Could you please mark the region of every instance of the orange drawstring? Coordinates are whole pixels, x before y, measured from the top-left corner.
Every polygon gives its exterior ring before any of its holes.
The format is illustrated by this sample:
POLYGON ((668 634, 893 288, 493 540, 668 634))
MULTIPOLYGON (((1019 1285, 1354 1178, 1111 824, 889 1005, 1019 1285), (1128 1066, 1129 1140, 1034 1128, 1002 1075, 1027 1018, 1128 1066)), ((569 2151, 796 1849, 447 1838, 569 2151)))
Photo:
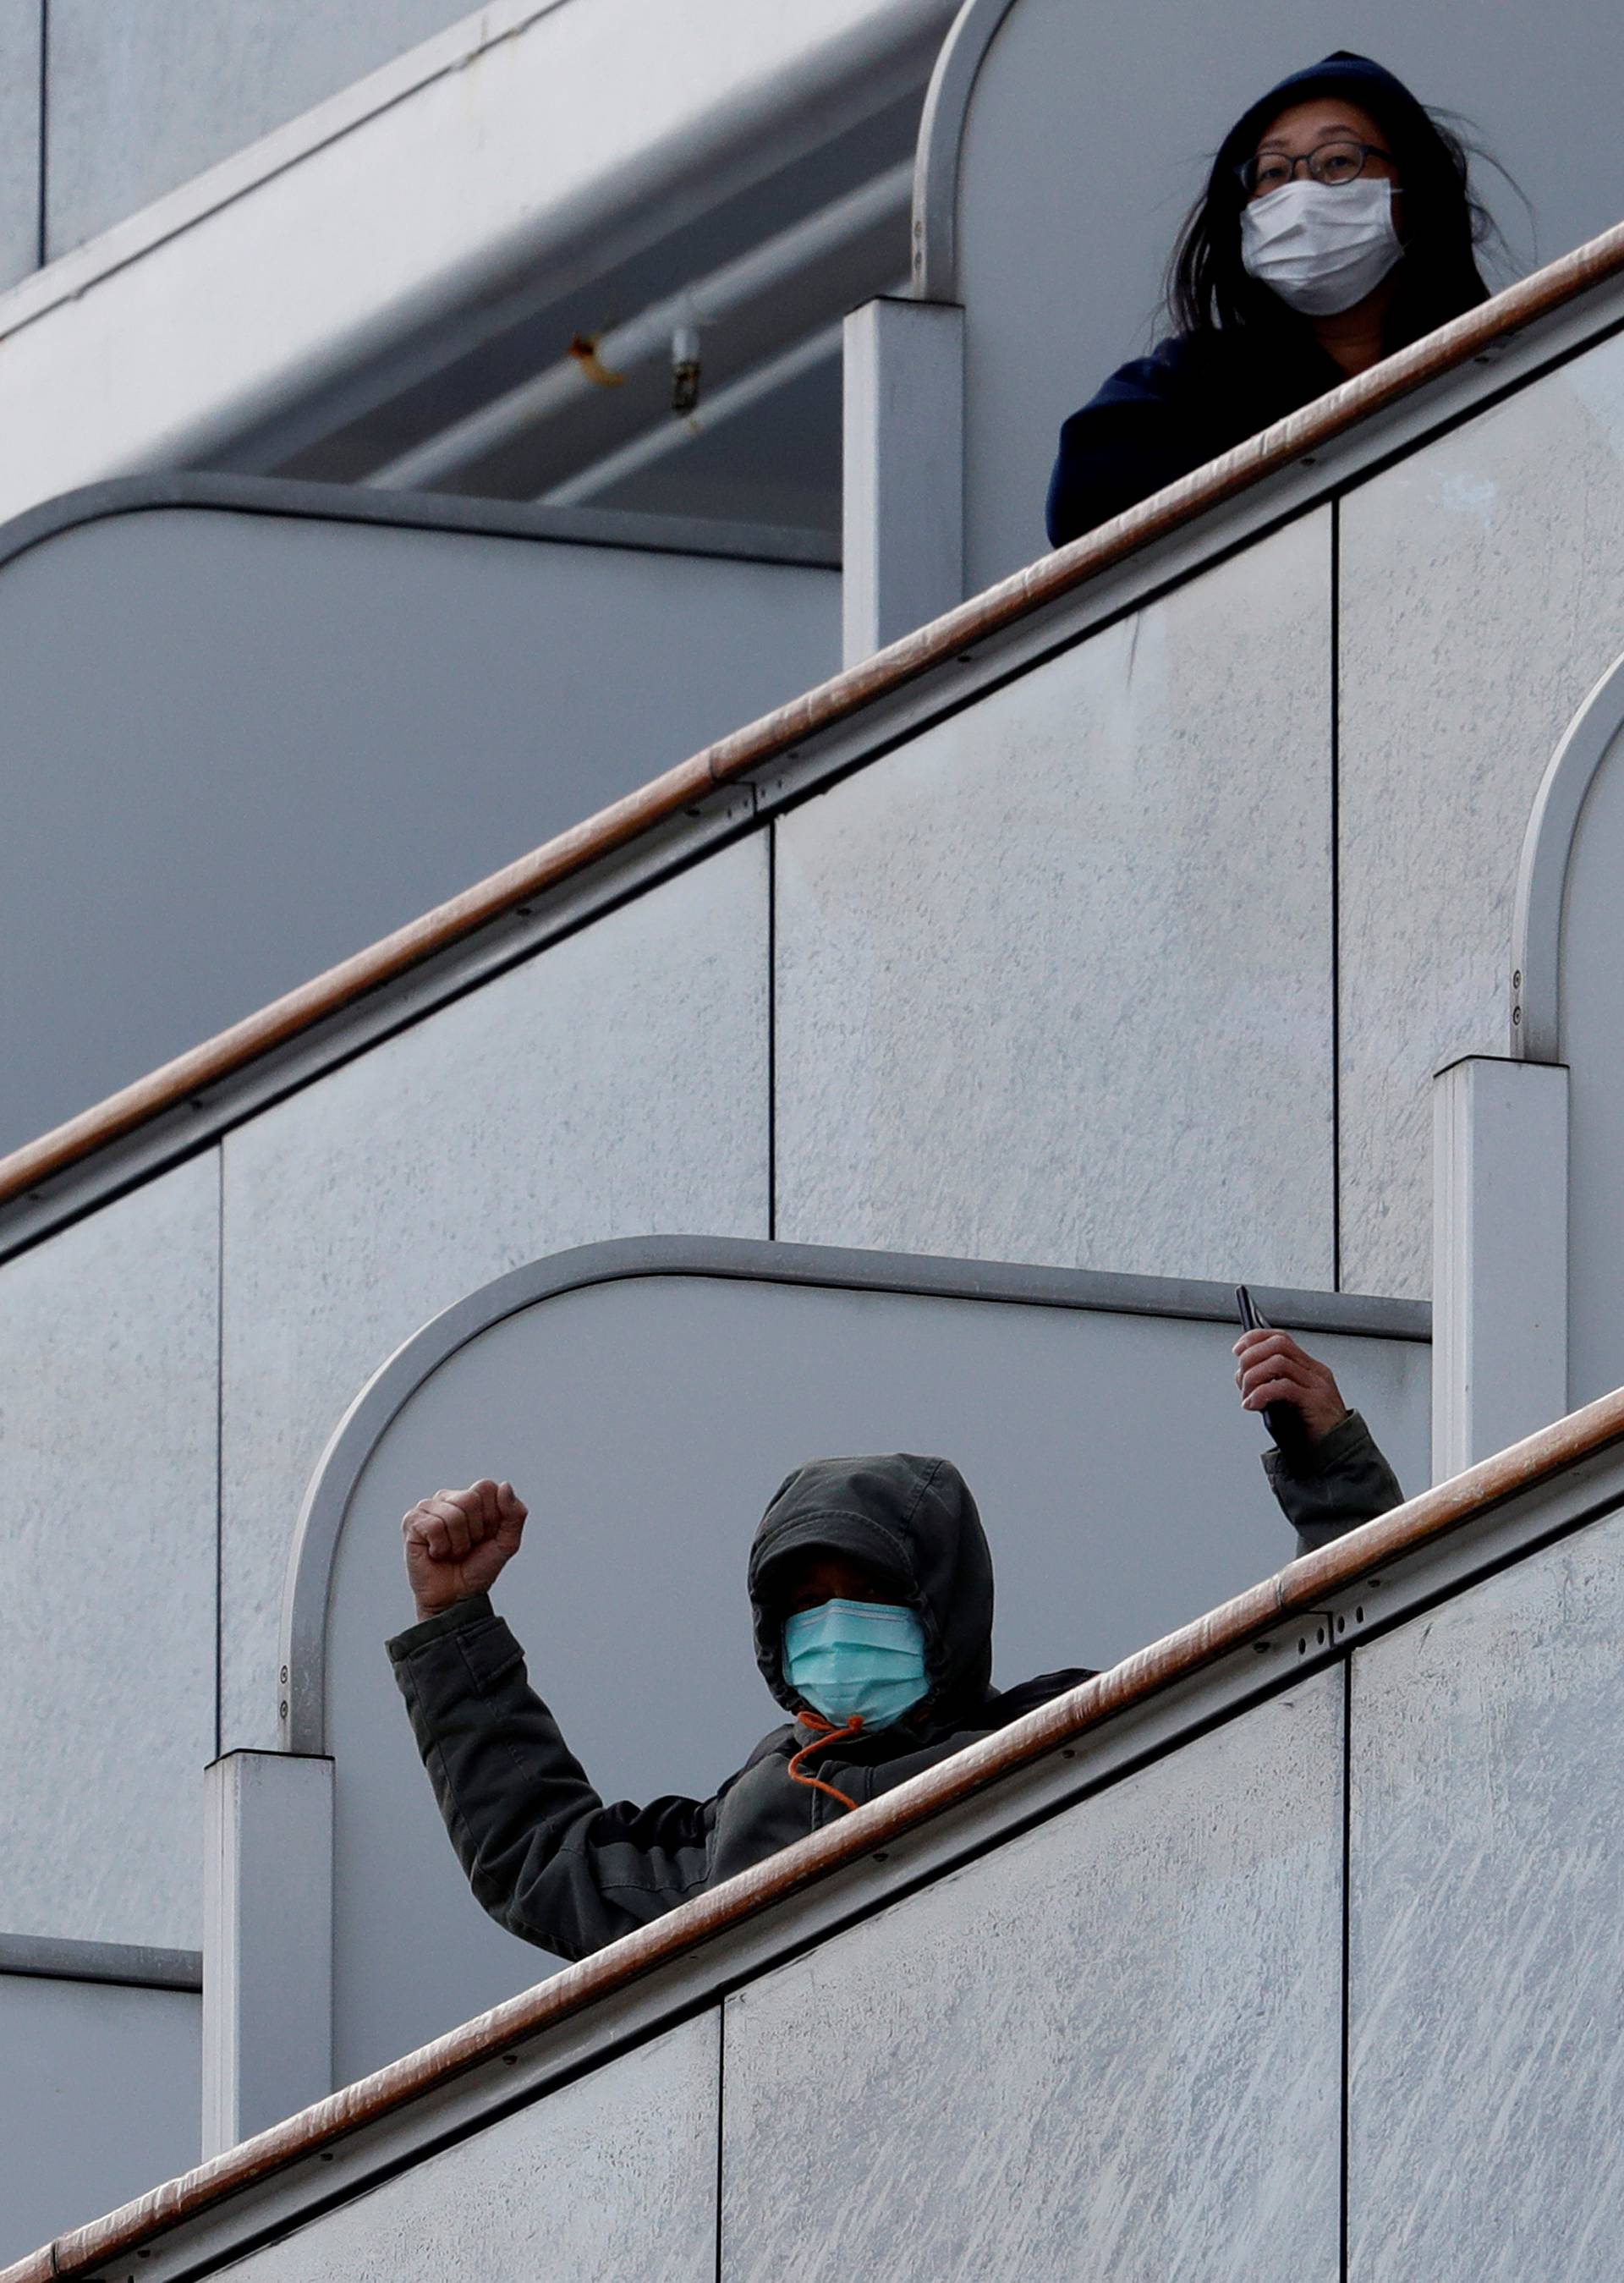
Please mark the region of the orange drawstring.
POLYGON ((801 1773, 800 1765, 807 1754, 858 1735, 865 1726, 861 1715, 856 1716, 845 1726, 838 1728, 808 1708, 798 1714, 799 1720, 815 1732, 807 1745, 799 1749, 789 1759, 787 1770, 791 1780, 825 1793, 841 1802, 848 1810, 855 1810, 859 1803, 836 1787, 815 1776, 801 1773))

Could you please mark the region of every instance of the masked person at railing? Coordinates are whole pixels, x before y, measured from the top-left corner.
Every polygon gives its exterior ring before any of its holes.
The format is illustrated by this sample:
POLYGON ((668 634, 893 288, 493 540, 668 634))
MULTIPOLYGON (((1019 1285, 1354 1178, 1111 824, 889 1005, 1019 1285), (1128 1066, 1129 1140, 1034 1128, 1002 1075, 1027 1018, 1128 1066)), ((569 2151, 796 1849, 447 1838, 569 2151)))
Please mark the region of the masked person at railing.
POLYGON ((1047 501, 1048 537, 1057 547, 1131 506, 1488 298, 1475 249, 1494 230, 1470 187, 1465 146, 1392 74, 1370 59, 1341 51, 1286 79, 1250 107, 1223 140, 1204 192, 1185 223, 1169 269, 1167 305, 1176 331, 1149 355, 1123 365, 1063 427, 1047 501))
MULTIPOLYGON (((527 1511, 509 1484, 486 1480, 423 1500, 403 1517, 406 1563, 420 1622, 389 1643, 389 1652, 447 1829, 479 1903, 508 1930, 570 1960, 583 1956, 882 1794, 1091 1677, 1085 1668, 1050 1672, 1002 1693, 991 1687, 993 1568, 975 1501, 956 1468, 942 1458, 894 1455, 816 1461, 792 1472, 774 1496, 756 1534, 747 1569, 758 1666, 790 1721, 771 1731, 712 1796, 605 1804, 569 1749, 553 1714, 528 1684, 521 1649, 486 1595, 520 1542, 527 1511)), ((1400 1502, 1399 1487, 1329 1373, 1284 1332, 1247 1334, 1237 1347, 1243 1402, 1296 1404, 1309 1438, 1309 1457, 1294 1477, 1270 1464, 1270 1481, 1306 1547, 1400 1502)))

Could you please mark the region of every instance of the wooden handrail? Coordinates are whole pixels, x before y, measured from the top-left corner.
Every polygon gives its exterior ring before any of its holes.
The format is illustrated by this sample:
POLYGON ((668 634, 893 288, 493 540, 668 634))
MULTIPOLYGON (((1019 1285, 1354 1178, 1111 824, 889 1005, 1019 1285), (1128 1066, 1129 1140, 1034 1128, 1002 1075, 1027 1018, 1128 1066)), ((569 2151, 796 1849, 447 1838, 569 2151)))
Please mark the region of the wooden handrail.
POLYGON ((612 853, 720 787, 852 717, 963 651, 1061 598, 1132 554, 1323 447, 1354 425, 1484 353, 1495 341, 1550 315, 1624 271, 1624 224, 1618 225, 1121 515, 804 695, 739 729, 478 884, 0 1160, 0 1205, 173 1109, 524 902, 612 853))
POLYGON ((890 1845, 927 1821, 1192 1676, 1281 1623, 1323 1608, 1329 1598, 1624 1438, 1624 1391, 1621 1388, 1333 1542, 1014 1723, 529 1991, 87 2226, 70 2232, 0 2271, 0 2283, 53 2283, 53 2278, 84 2277, 224 2201, 573 2016, 834 1872, 890 1845))

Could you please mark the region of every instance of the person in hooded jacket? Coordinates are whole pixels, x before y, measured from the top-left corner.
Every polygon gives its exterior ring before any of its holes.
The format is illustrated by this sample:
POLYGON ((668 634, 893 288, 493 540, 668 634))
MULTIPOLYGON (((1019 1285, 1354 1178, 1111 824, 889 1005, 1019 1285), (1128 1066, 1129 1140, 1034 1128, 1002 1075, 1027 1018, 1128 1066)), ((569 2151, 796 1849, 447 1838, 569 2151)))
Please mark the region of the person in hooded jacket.
POLYGON ((1394 74, 1369 58, 1340 50, 1286 79, 1251 105, 1223 139, 1203 194, 1185 223, 1169 269, 1168 308, 1177 331, 1149 355, 1123 365, 1063 427, 1047 500, 1047 534, 1056 547, 1108 519, 1488 298, 1475 251, 1492 226, 1471 191, 1465 147, 1394 74))
MULTIPOLYGON (((992 1687, 993 1566, 975 1501, 958 1470, 944 1458, 895 1454, 813 1461, 786 1477, 757 1530, 747 1569, 757 1662, 770 1691, 791 1718, 765 1735, 712 1796, 605 1804, 569 1749, 552 1711, 529 1685, 521 1648, 490 1602, 489 1589, 520 1544, 527 1510, 510 1484, 488 1479, 420 1502, 402 1519, 408 1573, 420 1620, 387 1648, 447 1830, 478 1902, 506 1929, 571 1960, 586 1956, 1092 1677, 1086 1668, 1052 1671, 1001 1692, 992 1687)), ((1402 1501, 1400 1487, 1357 1413, 1347 1409, 1330 1370, 1282 1331, 1259 1329, 1235 1344, 1242 1406, 1294 1406, 1304 1432, 1290 1463, 1278 1448, 1263 1454, 1267 1475, 1306 1552, 1402 1501)))

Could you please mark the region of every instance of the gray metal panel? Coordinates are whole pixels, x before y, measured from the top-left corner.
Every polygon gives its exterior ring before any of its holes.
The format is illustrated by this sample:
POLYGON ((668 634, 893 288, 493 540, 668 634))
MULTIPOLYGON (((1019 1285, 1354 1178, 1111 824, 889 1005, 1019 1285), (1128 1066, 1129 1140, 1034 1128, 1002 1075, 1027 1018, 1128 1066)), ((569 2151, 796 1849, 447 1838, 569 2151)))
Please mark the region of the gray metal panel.
POLYGON ((1578 2283, 1609 2283, 1618 2270, 1617 2215, 1624 2191, 1624 2146, 1617 2128, 1624 2083, 1624 1926, 1618 1906, 1619 1640, 1624 1632, 1624 1520, 1615 1515, 1354 1656, 1351 1778, 1349 2275, 1355 2283, 1544 2275, 1578 2283))
POLYGON ((338 10, 315 0, 276 0, 245 12, 236 0, 150 0, 137 9, 108 8, 100 0, 51 0, 49 251, 53 259, 464 15, 463 0, 356 0, 338 10))
POLYGON ((1624 874, 1624 753, 1616 739, 1583 804, 1566 870, 1560 969, 1561 1046, 1570 1069, 1568 1273, 1570 1394, 1577 1404, 1624 1383, 1624 1219, 1620 1212, 1620 1150, 1624 1132, 1624 913, 1619 888, 1624 874))
POLYGON ((0 1734, 27 1742, 7 1750, 0 1777, 0 1926, 12 1933, 166 1948, 197 1948, 200 1938, 201 1771, 214 1751, 219 1171, 213 1151, 10 1263, 0 1273, 0 1537, 6 1549, 6 1649, 0 1660, 0 1734))
POLYGON ((0 0, 0 290, 35 270, 40 260, 40 150, 42 0, 0 0))
MULTIPOLYGON (((973 86, 960 152, 955 262, 928 264, 927 291, 966 305, 966 506, 968 592, 978 590, 1043 551, 1043 497, 1061 424, 1115 367, 1168 330, 1157 315, 1162 274, 1181 216, 1201 189, 1211 153, 1232 121, 1284 74, 1340 45, 1377 55, 1424 97, 1465 113, 1534 201, 1539 259, 1550 260, 1618 220, 1617 168, 1606 111, 1590 95, 1624 69, 1624 27, 1605 0, 1569 0, 1555 42, 1536 17, 1447 0, 1421 12, 1398 0, 1254 0, 1224 16, 1222 41, 1193 39, 1180 0, 1078 9, 1072 0, 1017 0, 1003 19, 973 86)), ((1479 187, 1504 223, 1519 268, 1536 251, 1517 197, 1488 168, 1479 187)), ((953 138, 944 131, 920 214, 928 224, 951 195, 941 187, 953 138)), ((1000 0, 980 0, 977 14, 997 18, 1000 0)))
POLYGON ((357 1388, 406 1336, 475 1284, 550 1249, 662 1227, 761 1236, 767 1226, 766 846, 759 838, 667 883, 323 1079, 236 1132, 225 1147, 222 1749, 275 1744, 276 1632, 282 1587, 300 1500, 325 1441, 357 1388))
POLYGON ((0 1975, 23 1975, 55 1980, 118 1983, 138 1987, 200 1992, 202 1983, 201 1952, 0 1933, 0 1975))
POLYGON ((1598 771, 1608 762, 1624 725, 1624 657, 1603 674, 1574 717, 1547 767, 1529 818, 1519 861, 1513 925, 1511 1055, 1549 1064, 1559 1061, 1561 1053, 1560 965, 1567 875, 1580 817, 1598 771))
POLYGON ((146 2190, 198 2162, 200 2000, 187 1993, 0 1975, 0 2053, 5 2084, 4 2129, 0 2133, 0 2264, 21 2256, 57 2233, 146 2190))
POLYGON ((1552 752, 1595 682, 1617 658, 1624 614, 1624 340, 1605 342, 1382 474, 1350 496, 1341 510, 1340 779, 1342 1233, 1344 1280, 1359 1289, 1423 1295, 1429 1287, 1431 1073, 1465 1054, 1509 1051, 1514 897, 1526 825, 1552 752))
MULTIPOLYGON (((383 1637, 411 1622, 398 1538, 400 1515, 423 1493, 489 1472, 511 1477, 534 1508, 530 1540, 497 1593, 571 1742, 605 1798, 708 1794, 781 1715, 764 1690, 750 1653, 742 1565, 755 1520, 788 1469, 817 1453, 899 1448, 945 1452, 961 1465, 981 1503, 1000 1570, 997 1673, 1003 1684, 1069 1664, 1107 1665, 1283 1563, 1295 1548, 1257 1465, 1262 1434, 1236 1411, 1227 1321, 668 1275, 581 1289, 509 1315, 459 1348, 397 1411, 350 1497, 329 1595, 327 1745, 336 1760, 335 2068, 340 2084, 542 1976, 549 1961, 481 1917, 447 1844, 382 1649, 383 1637)), ((1426 1350, 1414 1341, 1316 1337, 1410 1484, 1426 1473, 1426 1350)))
POLYGON ((97 519, 31 548, 0 572, 0 682, 7 690, 8 787, 0 836, 0 900, 12 951, 0 1039, 0 1151, 24 1142, 562 830, 751 716, 819 680, 838 663, 838 578, 821 569, 356 521, 351 497, 326 521, 308 510, 315 487, 298 487, 289 513, 172 509, 97 519), (72 879, 73 925, 62 925, 64 879, 72 879))
POLYGON ((989 2283, 1079 2276, 1234 2279, 1234 2283, 1326 2283, 1338 2273, 1341 1874, 1341 1680, 1325 1673, 727 1999, 722 2270, 731 2283, 884 2275, 918 2283, 970 2274, 989 2283))
POLYGON ((715 2274, 719 2015, 713 2010, 514 2114, 230 2267, 237 2283, 398 2283, 409 2274, 468 2279, 570 2278, 572 2283, 624 2283, 629 2278, 659 2278, 661 2283, 712 2283, 715 2274))
POLYGON ((1311 1285, 1333 1282, 1331 1044, 1329 519, 1316 513, 989 696, 790 815, 779 828, 777 932, 779 1235, 804 1240, 1311 1285))

